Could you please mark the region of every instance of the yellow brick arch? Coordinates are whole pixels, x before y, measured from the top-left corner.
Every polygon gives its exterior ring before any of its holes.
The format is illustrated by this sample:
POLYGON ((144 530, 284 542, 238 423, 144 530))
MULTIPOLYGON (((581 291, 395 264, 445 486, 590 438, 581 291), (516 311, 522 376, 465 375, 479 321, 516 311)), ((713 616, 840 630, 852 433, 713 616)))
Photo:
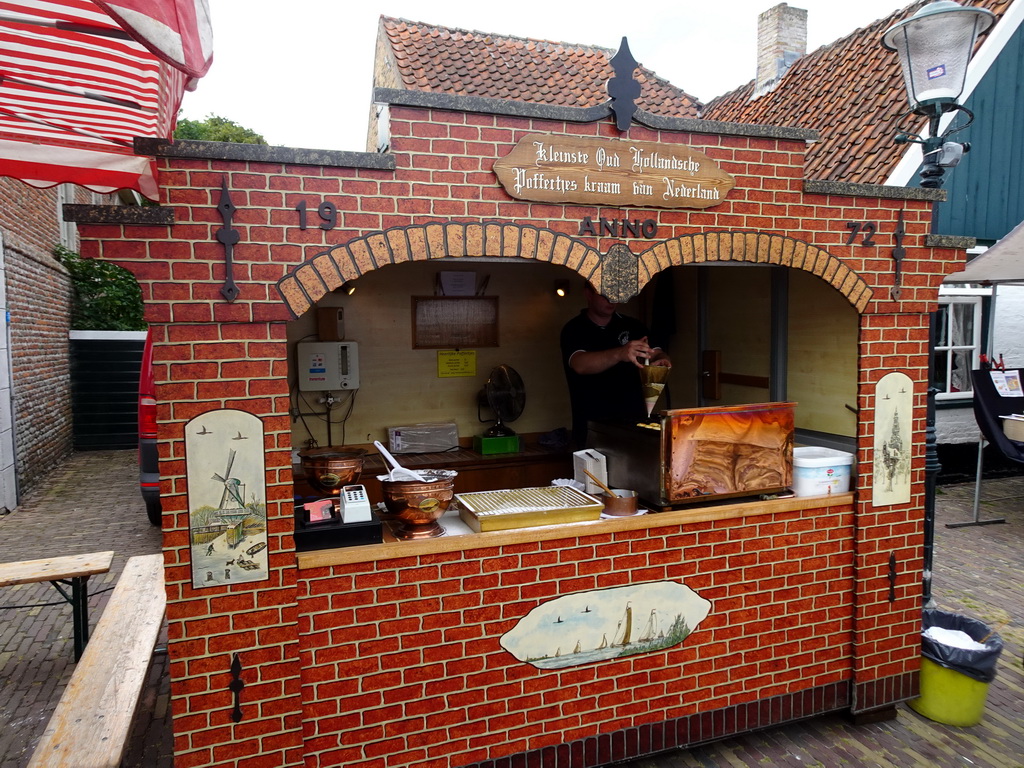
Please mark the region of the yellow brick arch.
POLYGON ((600 288, 611 299, 622 302, 636 295, 659 272, 673 266, 725 261, 780 265, 812 272, 833 285, 862 313, 871 298, 871 288, 839 259, 808 243, 780 235, 732 231, 700 233, 662 240, 635 257, 625 245, 617 242, 604 254, 577 238, 546 228, 502 222, 434 222, 426 224, 375 231, 324 251, 295 267, 277 282, 278 291, 295 318, 303 314, 327 294, 370 271, 389 265, 451 257, 491 257, 538 260, 565 266, 600 288))
POLYGON ((864 313, 872 297, 872 290, 866 281, 840 259, 809 243, 779 234, 752 232, 721 231, 696 233, 660 241, 639 255, 638 289, 642 289, 657 273, 672 266, 691 265, 716 262, 740 262, 768 265, 778 265, 809 272, 828 282, 847 299, 858 312, 864 313))

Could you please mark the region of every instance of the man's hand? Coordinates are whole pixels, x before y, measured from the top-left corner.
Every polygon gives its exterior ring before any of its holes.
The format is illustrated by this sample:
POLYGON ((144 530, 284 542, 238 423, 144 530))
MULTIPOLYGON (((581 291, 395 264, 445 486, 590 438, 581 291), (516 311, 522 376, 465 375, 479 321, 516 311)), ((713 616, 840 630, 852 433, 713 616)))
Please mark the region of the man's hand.
POLYGON ((643 337, 642 339, 634 340, 621 347, 622 353, 622 361, 631 363, 641 369, 648 361, 654 357, 655 351, 649 346, 647 337, 643 337))
POLYGON ((584 375, 600 373, 621 362, 629 363, 639 368, 643 367, 648 360, 650 365, 672 366, 668 357, 661 349, 649 347, 647 336, 641 339, 631 341, 624 345, 601 351, 578 351, 571 356, 569 365, 576 373, 584 375))

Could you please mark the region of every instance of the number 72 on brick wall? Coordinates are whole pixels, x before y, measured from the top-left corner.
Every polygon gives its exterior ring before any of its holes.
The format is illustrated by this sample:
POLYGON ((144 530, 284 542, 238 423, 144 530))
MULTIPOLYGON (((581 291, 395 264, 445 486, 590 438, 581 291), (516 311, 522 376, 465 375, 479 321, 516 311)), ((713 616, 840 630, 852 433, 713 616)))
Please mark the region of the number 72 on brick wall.
POLYGON ((863 233, 860 245, 864 246, 873 247, 877 245, 874 241, 873 237, 877 230, 876 224, 869 222, 860 222, 848 221, 845 226, 850 230, 850 234, 846 241, 845 245, 853 245, 859 234, 863 233))

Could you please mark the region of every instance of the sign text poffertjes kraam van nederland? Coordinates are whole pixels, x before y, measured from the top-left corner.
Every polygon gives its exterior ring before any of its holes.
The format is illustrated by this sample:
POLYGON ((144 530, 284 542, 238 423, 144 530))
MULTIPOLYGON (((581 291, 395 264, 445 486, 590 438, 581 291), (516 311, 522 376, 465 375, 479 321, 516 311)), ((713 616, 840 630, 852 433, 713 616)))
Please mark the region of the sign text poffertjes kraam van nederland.
POLYGON ((734 178, 719 168, 708 156, 687 146, 646 142, 560 135, 530 134, 521 139, 511 153, 495 162, 494 169, 505 190, 514 198, 545 202, 570 202, 599 205, 674 208, 707 208, 721 203, 735 184, 734 178))

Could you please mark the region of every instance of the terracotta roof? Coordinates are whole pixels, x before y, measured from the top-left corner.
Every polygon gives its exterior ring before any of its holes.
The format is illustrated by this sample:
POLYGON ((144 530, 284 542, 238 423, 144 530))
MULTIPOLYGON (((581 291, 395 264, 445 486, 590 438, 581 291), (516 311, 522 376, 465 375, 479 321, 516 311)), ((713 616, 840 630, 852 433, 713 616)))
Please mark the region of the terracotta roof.
MULTIPOLYGON (((381 16, 377 46, 386 38, 395 72, 390 78, 382 78, 379 47, 377 85, 411 90, 566 106, 590 107, 605 103, 609 98, 604 84, 614 75, 609 60, 616 51, 603 48, 469 31, 381 16)), ((634 75, 643 88, 636 104, 645 111, 664 116, 697 117, 701 105, 697 99, 640 65, 634 75)))
MULTIPOLYGON (((896 54, 883 48, 881 42, 883 32, 893 24, 915 12, 925 1, 921 0, 878 21, 797 60, 772 91, 750 102, 754 81, 707 103, 702 117, 712 120, 807 128, 818 131, 822 139, 808 149, 805 177, 810 179, 882 184, 903 156, 905 148, 892 142, 900 127, 913 130, 924 124, 920 118, 904 118, 908 110, 902 76, 896 54)), ((984 7, 1001 17, 1013 0, 967 0, 960 4, 984 7)))

